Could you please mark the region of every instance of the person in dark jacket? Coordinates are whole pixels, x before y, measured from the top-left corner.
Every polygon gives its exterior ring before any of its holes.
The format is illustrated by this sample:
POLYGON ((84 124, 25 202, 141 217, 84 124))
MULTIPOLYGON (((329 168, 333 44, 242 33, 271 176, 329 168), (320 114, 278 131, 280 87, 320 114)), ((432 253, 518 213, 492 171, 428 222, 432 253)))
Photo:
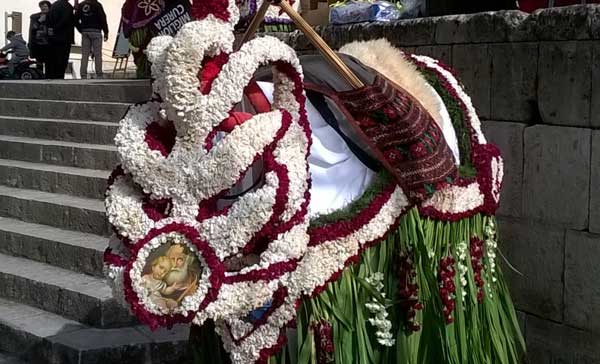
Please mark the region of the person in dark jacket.
POLYGON ((47 24, 49 10, 51 5, 50 1, 44 0, 38 3, 41 12, 31 15, 30 19, 29 36, 29 44, 28 42, 31 57, 36 59, 38 63, 42 64, 43 67, 46 62, 49 52, 47 24))
POLYGON ((80 72, 83 79, 87 78, 87 73, 88 59, 91 51, 95 61, 95 70, 97 78, 103 78, 102 63, 102 40, 107 41, 109 32, 105 13, 101 4, 96 0, 84 0, 78 7, 75 13, 75 21, 76 27, 82 35, 82 58, 80 72))
POLYGON ((26 43, 22 37, 22 35, 13 31, 9 31, 6 36, 6 37, 9 42, 7 45, 0 49, 0 52, 5 53, 11 53, 11 58, 8 63, 9 71, 10 75, 13 75, 16 67, 21 61, 28 58, 29 52, 26 43))
POLYGON ((51 5, 48 17, 48 31, 49 49, 50 53, 47 62, 47 78, 56 79, 63 79, 66 68, 68 64, 71 46, 74 42, 74 28, 75 24, 74 20, 73 7, 68 0, 58 0, 51 5))

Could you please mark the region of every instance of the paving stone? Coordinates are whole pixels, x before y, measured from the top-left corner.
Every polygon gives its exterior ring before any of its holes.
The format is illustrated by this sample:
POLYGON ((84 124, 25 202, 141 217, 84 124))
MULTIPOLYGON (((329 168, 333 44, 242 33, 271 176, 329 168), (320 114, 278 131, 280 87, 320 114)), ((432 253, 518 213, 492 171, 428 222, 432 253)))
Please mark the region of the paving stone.
MULTIPOLYGON (((511 265, 517 272, 505 264, 503 271, 508 281, 510 291, 516 306, 519 310, 556 321, 561 321, 563 316, 563 288, 565 234, 564 230, 552 226, 523 221, 518 219, 500 218, 499 223, 500 235, 499 248, 511 265)), ((529 335, 529 326, 526 331, 529 335)))
POLYGON ((588 215, 590 190, 591 130, 587 129, 537 125, 525 129, 524 146, 524 177, 523 181, 524 215, 533 219, 564 226, 570 228, 582 230, 588 228, 588 215))
POLYGON ((24 161, 29 162, 40 162, 44 163, 92 169, 97 169, 112 170, 118 163, 118 157, 115 146, 107 145, 66 142, 22 137, 0 135, 0 142, 3 146, 0 150, 0 158, 24 161))
POLYGON ((26 364, 25 361, 22 360, 12 355, 10 355, 0 352, 0 364, 26 364))
POLYGON ((591 38, 591 27, 592 19, 600 16, 600 10, 597 6, 575 5, 576 6, 561 7, 542 9, 535 12, 533 16, 535 17, 535 31, 536 37, 540 40, 578 40, 591 38))
POLYGON ((587 41, 571 42, 541 42, 540 46, 537 97, 541 117, 544 123, 557 125, 590 127, 590 121, 592 58, 592 42, 587 41))
POLYGON ((418 55, 424 55, 438 60, 447 65, 452 65, 452 47, 449 45, 436 45, 434 46, 422 46, 416 47, 414 53, 418 55))
POLYGON ((596 4, 594 5, 588 5, 588 6, 595 14, 596 15, 590 17, 590 30, 591 38, 596 40, 600 39, 600 14, 600 5, 596 4))
POLYGON ((509 24, 515 21, 515 14, 507 12, 480 12, 482 13, 445 16, 438 18, 435 38, 436 44, 482 43, 501 42, 506 40, 509 24))
POLYGON ((471 96, 474 105, 480 117, 486 119, 490 119, 491 89, 491 59, 489 55, 489 46, 478 44, 468 44, 464 45, 454 45, 452 51, 452 66, 459 76, 460 81, 464 84, 467 94, 471 96))
POLYGON ((105 215, 104 207, 102 201, 32 190, 9 188, 11 187, 0 186, 0 216, 17 219, 28 222, 99 235, 110 235, 109 225, 105 215))
POLYGON ((499 210, 498 214, 506 216, 521 216, 523 200, 522 193, 523 167, 523 136, 526 125, 518 123, 489 121, 483 121, 482 124, 484 133, 488 141, 499 147, 504 161, 504 178, 499 210))
POLYGON ((600 334, 600 286, 597 280, 600 275, 600 265, 598 265, 598 257, 600 257, 600 235, 572 231, 568 231, 566 239, 565 262, 565 324, 591 331, 600 334))
POLYGON ((518 10, 510 10, 504 12, 505 14, 498 26, 499 31, 504 31, 506 34, 506 40, 509 42, 526 42, 537 41, 535 34, 535 16, 523 12, 518 10))
POLYGON ((128 109, 129 104, 123 103, 72 101, 65 103, 64 101, 56 100, 22 99, 0 98, 0 115, 29 117, 36 118, 68 119, 118 122, 128 109))
POLYGON ((95 363, 110 364, 136 363, 153 364, 182 363, 189 331, 187 325, 175 325, 172 330, 161 329, 156 332, 145 331, 138 326, 112 329, 101 329, 91 328, 60 316, 29 306, 6 300, 0 298, 0 339, 0 348, 5 347, 9 340, 19 345, 8 348, 12 353, 19 352, 35 363, 56 364, 91 364, 95 363), (169 336, 169 340, 163 339, 169 336))
POLYGON ((0 83, 0 95, 9 98, 29 98, 35 94, 37 99, 52 100, 63 100, 132 103, 141 102, 150 99, 152 92, 149 80, 104 80, 100 81, 86 80, 53 80, 50 82, 46 80, 34 80, 28 81, 20 80, 16 81, 4 80, 0 83))
POLYGON ((389 23, 385 26, 383 30, 384 37, 388 39, 394 46, 409 46, 430 45, 435 44, 436 23, 439 18, 418 18, 416 19, 405 20, 389 23))
MULTIPOLYGON (((591 114, 591 124, 593 128, 600 128, 600 40, 593 42, 592 49, 593 54, 592 69, 592 81, 591 114)), ((599 20, 598 21, 600 24, 600 16, 598 16, 599 20)))
POLYGON ((5 135, 61 141, 75 142, 97 144, 106 144, 113 145, 115 136, 119 125, 115 123, 103 122, 71 121, 64 120, 42 119, 19 117, 0 116, 0 135, 5 135))
POLYGON ((596 334, 572 328, 568 326, 538 318, 529 314, 527 317, 527 345, 529 364, 569 363, 570 364, 595 364, 600 362, 600 336, 596 334))
POLYGON ((76 272, 103 277, 102 268, 102 256, 108 242, 106 237, 54 228, 49 226, 29 223, 9 218, 0 217, 0 253, 30 259, 76 272))
POLYGON ((110 171, 57 166, 48 164, 37 163, 0 159, 0 185, 12 187, 38 190, 46 192, 65 194, 80 197, 103 199, 106 188, 107 179, 110 174, 110 171))
POLYGON ((536 92, 538 55, 538 43, 519 43, 490 44, 490 55, 492 59, 491 94, 491 110, 490 115, 493 120, 528 121, 534 119, 537 113, 537 96, 536 92))
POLYGON ((99 327, 111 327, 128 325, 132 323, 133 319, 129 314, 127 309, 118 305, 112 297, 112 293, 104 279, 88 276, 34 261, 0 254, 0 297, 13 300, 33 306, 80 322, 99 327))
POLYGON ((594 130, 592 133, 592 148, 591 171, 591 184, 592 188, 590 189, 589 224, 589 231, 596 233, 600 233, 600 190, 596 187, 600 185, 600 131, 594 130))

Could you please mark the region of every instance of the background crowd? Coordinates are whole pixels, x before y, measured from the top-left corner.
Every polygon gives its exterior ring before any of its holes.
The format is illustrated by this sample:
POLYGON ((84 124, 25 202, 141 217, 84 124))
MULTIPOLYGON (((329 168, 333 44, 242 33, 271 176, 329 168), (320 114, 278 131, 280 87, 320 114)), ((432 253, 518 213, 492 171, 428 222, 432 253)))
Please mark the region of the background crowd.
POLYGON ((12 31, 7 33, 8 44, 0 50, 0 52, 12 54, 9 63, 9 73, 13 76, 16 64, 29 57, 34 58, 42 66, 45 77, 49 79, 63 79, 67 68, 76 29, 81 33, 81 48, 82 58, 80 72, 82 78, 87 78, 88 59, 90 55, 94 58, 96 78, 103 78, 102 63, 102 42, 108 40, 109 31, 105 11, 98 0, 86 0, 74 6, 70 4, 68 0, 57 0, 53 3, 45 0, 39 2, 40 12, 30 16, 30 21, 28 45, 21 35, 12 31))

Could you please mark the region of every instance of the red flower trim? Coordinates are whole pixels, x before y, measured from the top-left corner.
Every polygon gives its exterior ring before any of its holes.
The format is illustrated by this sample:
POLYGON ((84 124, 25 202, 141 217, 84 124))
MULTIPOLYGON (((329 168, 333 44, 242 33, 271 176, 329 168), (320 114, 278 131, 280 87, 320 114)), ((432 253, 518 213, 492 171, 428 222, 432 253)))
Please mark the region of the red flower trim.
POLYGON ((284 274, 292 271, 296 269, 300 258, 294 258, 287 261, 283 261, 272 264, 267 268, 254 270, 241 274, 230 275, 225 277, 223 283, 228 284, 251 281, 253 282, 262 281, 271 281, 280 278, 284 274))
POLYGON ((154 221, 159 221, 169 216, 171 211, 172 205, 171 199, 153 199, 148 195, 146 194, 143 199, 142 204, 142 209, 148 217, 154 221))
MULTIPOLYGON (((426 207, 419 206, 419 213, 423 216, 438 220, 447 221, 456 221, 471 217, 478 213, 483 213, 489 215, 494 215, 499 205, 492 196, 492 180, 491 161, 493 157, 500 157, 500 153, 494 144, 479 144, 477 138, 477 133, 473 127, 473 123, 467 105, 450 82, 447 77, 438 70, 418 60, 411 56, 407 56, 409 60, 419 67, 435 73, 443 87, 448 91, 451 96, 458 104, 465 118, 465 121, 469 135, 471 147, 471 159, 477 172, 476 180, 478 181, 480 191, 484 196, 484 204, 476 208, 458 213, 449 213, 441 211, 432 206, 426 207)), ((439 61, 438 65, 443 69, 449 72, 458 80, 454 71, 439 61)))
POLYGON ((195 20, 202 20, 208 17, 208 15, 212 15, 216 18, 228 22, 230 21, 230 14, 228 8, 228 1, 218 0, 204 0, 200 1, 194 1, 191 8, 191 14, 195 20))
MULTIPOLYGON (((492 160, 495 158, 501 160, 501 154, 498 148, 494 144, 487 144, 479 144, 473 147, 473 160, 475 167, 478 171, 477 179, 484 196, 484 204, 481 211, 491 216, 495 213, 500 203, 494 199, 493 192, 493 183, 492 160)), ((497 186, 499 191, 501 190, 503 181, 499 181, 501 183, 497 186)))
POLYGON ((158 150, 165 158, 169 155, 175 143, 177 132, 174 126, 173 122, 169 121, 164 125, 157 121, 155 121, 147 125, 146 129, 145 140, 146 143, 151 150, 158 150))
MULTIPOLYGON (((201 64, 201 69, 198 76, 200 82, 199 91, 204 95, 209 94, 212 88, 212 84, 219 74, 222 68, 229 60, 229 54, 225 53, 221 53, 216 56, 204 58, 201 64)), ((208 0, 201 0, 205 2, 208 0)), ((222 1, 225 3, 227 1, 222 1)))
POLYGON ((142 239, 132 247, 132 255, 124 270, 124 290, 126 300, 130 303, 132 311, 140 321, 147 324, 153 330, 160 326, 165 326, 169 328, 178 323, 187 323, 192 321, 196 312, 201 310, 217 298, 219 290, 223 280, 225 270, 215 253, 205 241, 201 240, 197 231, 192 227, 179 223, 172 223, 159 229, 153 229, 142 239), (182 314, 164 315, 159 315, 148 311, 139 300, 139 297, 133 288, 130 273, 134 263, 138 258, 139 250, 153 239, 159 236, 171 232, 177 232, 185 236, 197 249, 205 263, 212 272, 208 278, 210 285, 209 289, 204 299, 196 311, 188 311, 186 316, 182 314))
POLYGON ((105 251, 103 255, 103 262, 106 264, 121 267, 125 267, 123 266, 127 265, 128 261, 120 256, 113 253, 112 254, 112 250, 109 246, 105 251))
MULTIPOLYGON (((262 250, 265 241, 269 241, 275 239, 279 234, 289 230, 294 226, 301 223, 308 212, 308 207, 310 200, 311 179, 307 163, 307 189, 304 195, 304 200, 298 212, 288 221, 283 223, 276 221, 284 211, 284 208, 287 203, 287 196, 289 192, 289 180, 287 167, 279 164, 273 159, 272 163, 278 167, 273 167, 278 173, 278 177, 281 178, 280 172, 285 171, 285 187, 281 184, 276 195, 276 206, 281 206, 280 210, 274 211, 273 217, 263 228, 246 246, 243 250, 244 254, 251 254, 256 252, 258 245, 258 250, 262 250), (282 202, 285 195, 286 202, 282 202)), ((292 93, 299 105, 300 113, 298 123, 302 128, 307 139, 307 148, 305 154, 306 160, 312 144, 312 134, 306 112, 305 107, 306 99, 304 95, 304 91, 302 79, 294 67, 284 61, 275 62, 278 71, 283 73, 293 81, 294 87, 292 93)))
POLYGON ((310 241, 308 246, 315 246, 327 241, 332 241, 348 235, 358 230, 375 218, 381 209, 389 200, 396 187, 395 183, 390 183, 373 200, 370 205, 362 210, 349 220, 344 220, 323 226, 309 229, 310 241))

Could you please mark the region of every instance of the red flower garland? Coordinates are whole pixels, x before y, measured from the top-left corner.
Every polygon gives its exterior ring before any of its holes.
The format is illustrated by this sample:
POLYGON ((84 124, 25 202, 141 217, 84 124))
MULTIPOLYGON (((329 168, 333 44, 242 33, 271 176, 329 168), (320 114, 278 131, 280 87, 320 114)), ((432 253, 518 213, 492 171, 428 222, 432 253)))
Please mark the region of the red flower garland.
POLYGON ((484 268, 483 262, 484 248, 484 241, 480 239, 476 236, 472 236, 470 240, 470 249, 471 265, 473 270, 475 283, 478 288, 477 297, 478 302, 482 303, 485 296, 484 285, 484 281, 482 277, 483 268, 484 268))
POLYGON ((399 256, 399 289, 398 294, 401 301, 401 306, 404 310, 407 322, 407 329, 413 332, 420 331, 421 327, 416 320, 417 311, 423 310, 423 304, 419 302, 418 287, 416 280, 416 269, 413 260, 413 253, 410 251, 402 251, 399 256))
POLYGON ((456 289, 454 281, 456 273, 454 267, 455 259, 450 256, 440 259, 440 263, 438 275, 438 279, 440 286, 439 290, 443 305, 443 313, 447 324, 453 323, 454 321, 452 314, 455 308, 455 295, 456 289))

